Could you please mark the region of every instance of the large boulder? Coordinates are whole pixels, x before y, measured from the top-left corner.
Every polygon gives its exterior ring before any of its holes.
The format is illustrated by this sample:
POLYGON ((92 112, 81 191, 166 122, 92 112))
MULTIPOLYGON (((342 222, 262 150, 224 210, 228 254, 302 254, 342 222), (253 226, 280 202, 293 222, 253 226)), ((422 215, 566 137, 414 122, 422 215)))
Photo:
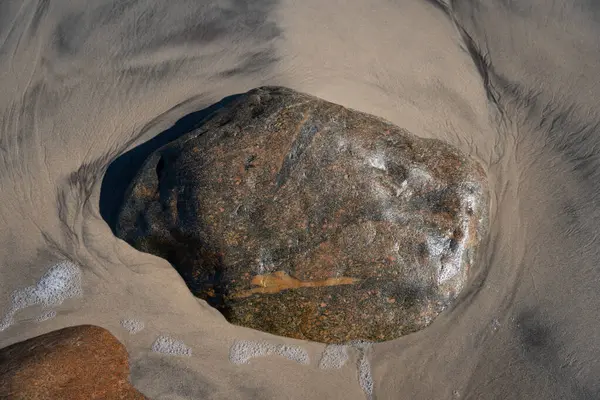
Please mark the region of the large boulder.
POLYGON ((474 161, 443 141, 420 138, 382 119, 285 88, 265 87, 250 91, 206 119, 196 130, 159 149, 149 157, 130 187, 118 219, 117 235, 138 249, 168 259, 181 274, 193 293, 217 307, 231 323, 290 337, 333 343, 358 339, 384 341, 424 328, 457 297, 466 282, 487 224, 488 196, 483 169, 474 161))
POLYGON ((0 398, 17 400, 52 399, 86 400, 97 399, 142 400, 147 398, 129 384, 129 360, 126 348, 108 331, 97 326, 83 325, 58 330, 17 343, 0 350, 0 398))

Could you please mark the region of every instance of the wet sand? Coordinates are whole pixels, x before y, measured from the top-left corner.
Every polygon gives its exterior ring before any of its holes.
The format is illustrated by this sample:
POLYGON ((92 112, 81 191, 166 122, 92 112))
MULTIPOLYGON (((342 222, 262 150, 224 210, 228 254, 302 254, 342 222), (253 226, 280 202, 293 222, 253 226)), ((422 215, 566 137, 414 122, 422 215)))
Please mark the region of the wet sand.
POLYGON ((373 399, 594 399, 600 397, 599 294, 600 275, 597 230, 600 222, 598 160, 600 137, 598 126, 600 6, 592 2, 458 0, 294 1, 288 0, 226 1, 7 1, 0 4, 0 347, 67 326, 92 323, 109 329, 130 352, 132 385, 152 399, 366 399, 372 382, 373 399), (211 106, 224 98, 263 85, 282 85, 385 118, 417 135, 447 140, 480 161, 487 173, 492 194, 490 232, 469 285, 456 304, 423 331, 386 343, 326 349, 322 344, 282 338, 228 324, 220 314, 190 294, 182 279, 166 261, 137 251, 115 237, 111 229, 124 189, 146 154, 190 128, 211 106), (335 360, 348 356, 343 366, 335 360))

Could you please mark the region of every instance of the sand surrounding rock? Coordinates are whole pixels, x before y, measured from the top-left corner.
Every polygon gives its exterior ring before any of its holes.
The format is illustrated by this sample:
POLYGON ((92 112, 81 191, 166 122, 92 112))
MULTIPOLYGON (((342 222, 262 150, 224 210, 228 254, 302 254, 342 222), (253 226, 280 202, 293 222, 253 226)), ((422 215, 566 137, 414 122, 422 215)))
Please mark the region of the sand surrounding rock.
POLYGON ((209 399, 213 400, 284 399, 322 400, 407 399, 600 399, 599 309, 600 255, 597 230, 600 225, 600 87, 599 2, 587 0, 328 0, 171 0, 60 0, 1 0, 0 5, 0 335, 0 348, 64 327, 91 324, 109 329, 128 350, 131 385, 153 400, 209 399), (318 368, 326 345, 272 335, 231 324, 220 313, 192 294, 182 278, 166 260, 137 250, 113 234, 124 193, 145 159, 161 146, 193 130, 202 119, 236 95, 261 86, 283 86, 382 118, 420 137, 444 140, 479 162, 487 176, 490 190, 489 228, 466 285, 456 301, 426 328, 391 341, 374 344, 361 355, 349 348, 349 359, 341 369, 318 368), (238 364, 230 361, 231 348, 238 342, 293 346, 305 350, 309 361, 306 365, 273 353, 238 364), (164 335, 192 349, 189 357, 151 351, 155 341, 164 335), (145 328, 132 336, 121 324, 122 320, 143 320, 145 328), (55 318, 39 318, 52 310, 55 318))

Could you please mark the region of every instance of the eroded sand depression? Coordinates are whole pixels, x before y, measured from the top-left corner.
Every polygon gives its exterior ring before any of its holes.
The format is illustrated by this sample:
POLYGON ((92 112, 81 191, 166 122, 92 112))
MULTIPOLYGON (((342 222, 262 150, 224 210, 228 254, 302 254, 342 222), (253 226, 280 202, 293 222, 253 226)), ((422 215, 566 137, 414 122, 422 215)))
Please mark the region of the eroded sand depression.
MULTIPOLYGON (((0 333, 0 348, 68 325, 93 324, 109 329, 129 352, 131 381, 135 388, 151 399, 246 399, 250 398, 363 399, 372 391, 373 398, 504 398, 575 399, 598 398, 600 372, 596 314, 600 307, 597 234, 598 158, 598 5, 587 1, 552 2, 532 0, 513 2, 487 0, 425 1, 311 1, 263 0, 255 2, 137 1, 1 1, 0 5, 0 306, 4 329, 0 333), (467 287, 453 307, 442 314, 426 329, 393 341, 347 349, 349 360, 340 368, 318 368, 326 346, 306 341, 286 339, 231 325, 216 311, 193 296, 172 266, 157 257, 137 251, 113 235, 117 207, 139 163, 152 151, 193 127, 207 111, 199 112, 228 96, 266 85, 284 86, 378 116, 419 136, 447 141, 481 162, 490 182, 490 235, 467 287), (231 350, 239 342, 255 344, 267 355, 241 363, 230 362, 231 350), (55 275, 59 265, 76 266, 76 274, 55 275), (48 298, 49 289, 62 295, 48 298)), ((326 350, 342 357, 342 350, 326 350)))

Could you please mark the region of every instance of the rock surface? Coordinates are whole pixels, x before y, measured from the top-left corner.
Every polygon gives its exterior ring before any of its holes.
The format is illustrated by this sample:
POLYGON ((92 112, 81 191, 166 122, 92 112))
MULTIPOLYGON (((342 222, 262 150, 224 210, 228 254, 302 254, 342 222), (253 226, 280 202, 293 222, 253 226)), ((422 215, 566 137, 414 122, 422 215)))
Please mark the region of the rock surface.
POLYGON ((147 399, 129 384, 129 363, 126 348, 109 332, 101 327, 83 325, 67 328, 55 331, 0 349, 0 399, 25 399, 29 400, 42 399, 67 399, 71 400, 108 399, 136 400, 147 399))
POLYGON ((358 339, 383 342, 424 328, 453 301, 464 286, 478 246, 487 228, 488 195, 484 171, 478 164, 445 142, 420 138, 384 120, 279 86, 254 89, 206 119, 199 128, 156 151, 145 163, 129 190, 119 216, 117 235, 139 249, 168 259, 184 278, 192 292, 219 309, 230 322, 284 336, 330 343, 340 343, 358 339))

